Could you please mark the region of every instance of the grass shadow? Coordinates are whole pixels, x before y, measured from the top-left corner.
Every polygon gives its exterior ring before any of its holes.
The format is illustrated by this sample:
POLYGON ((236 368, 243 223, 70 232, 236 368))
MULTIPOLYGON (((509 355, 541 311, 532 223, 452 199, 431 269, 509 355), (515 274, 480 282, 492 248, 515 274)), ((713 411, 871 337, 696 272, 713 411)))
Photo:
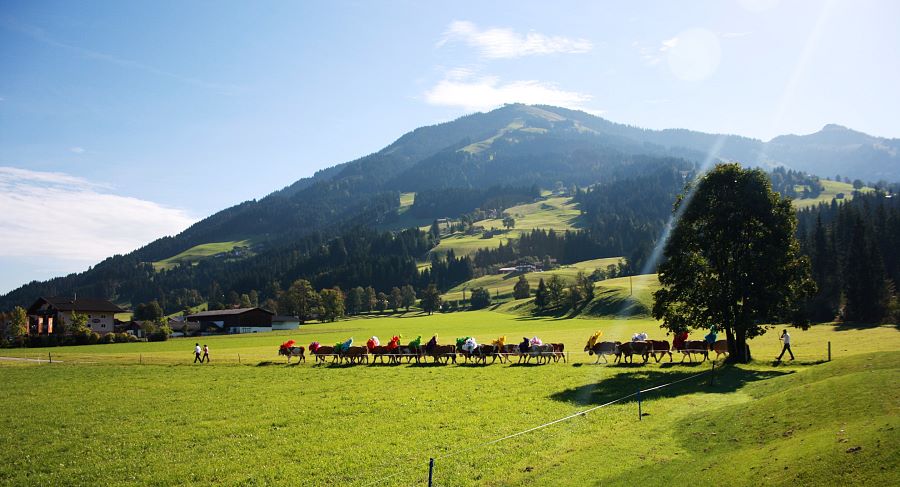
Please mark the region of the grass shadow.
POLYGON ((882 327, 892 327, 896 329, 900 329, 900 323, 896 324, 865 323, 853 322, 841 322, 839 323, 835 323, 834 330, 837 331, 865 330, 869 330, 882 327))
MULTIPOLYGON (((695 370, 665 372, 651 369, 646 371, 624 372, 599 382, 565 390, 551 395, 554 400, 588 406, 603 404, 641 389, 645 389, 688 378, 697 374, 695 370)), ((643 399, 673 397, 697 392, 718 393, 733 393, 748 383, 772 378, 792 373, 785 371, 770 371, 750 370, 737 367, 726 367, 721 370, 717 368, 714 378, 714 385, 709 386, 709 375, 704 375, 643 394, 643 399)), ((623 402, 634 402, 638 398, 632 397, 623 402)))

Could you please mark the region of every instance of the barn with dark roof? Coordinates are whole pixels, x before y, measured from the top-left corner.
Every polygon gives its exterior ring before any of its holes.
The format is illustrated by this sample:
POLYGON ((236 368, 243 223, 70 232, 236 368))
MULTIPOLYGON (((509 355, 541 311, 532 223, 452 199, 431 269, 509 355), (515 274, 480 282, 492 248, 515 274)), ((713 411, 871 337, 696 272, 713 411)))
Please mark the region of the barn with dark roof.
POLYGON ((242 308, 199 312, 185 317, 189 321, 199 322, 203 328, 209 330, 214 328, 224 333, 252 333, 272 331, 272 319, 275 314, 265 309, 256 307, 257 308, 242 308))

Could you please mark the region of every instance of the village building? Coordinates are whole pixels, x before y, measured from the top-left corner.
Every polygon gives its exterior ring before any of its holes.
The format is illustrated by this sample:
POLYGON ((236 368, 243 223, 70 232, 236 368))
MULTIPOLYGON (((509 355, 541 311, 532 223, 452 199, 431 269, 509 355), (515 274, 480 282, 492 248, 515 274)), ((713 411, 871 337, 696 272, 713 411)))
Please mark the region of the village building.
POLYGON ((107 300, 90 298, 52 297, 41 297, 27 309, 29 335, 46 335, 58 332, 72 323, 72 313, 86 315, 88 328, 93 332, 100 334, 115 332, 115 314, 125 312, 120 307, 107 300))
POLYGON ((241 308, 199 312, 185 317, 186 320, 200 323, 202 329, 222 333, 252 333, 273 331, 273 312, 257 307, 255 308, 241 308))

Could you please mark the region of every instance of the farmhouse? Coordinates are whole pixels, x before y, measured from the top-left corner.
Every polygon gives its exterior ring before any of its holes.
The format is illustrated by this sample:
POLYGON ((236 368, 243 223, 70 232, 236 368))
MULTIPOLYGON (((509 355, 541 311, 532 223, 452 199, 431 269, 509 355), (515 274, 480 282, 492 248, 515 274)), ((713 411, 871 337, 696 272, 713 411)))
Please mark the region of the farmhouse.
POLYGON ((272 325, 274 313, 264 309, 256 307, 257 308, 242 308, 199 312, 185 317, 189 321, 199 322, 202 328, 210 330, 214 329, 220 332, 229 333, 252 333, 272 331, 272 325))
POLYGON ((276 316, 272 318, 272 330, 295 330, 299 328, 301 323, 299 318, 294 316, 276 316))
POLYGON ((117 313, 123 313, 123 309, 107 300, 90 298, 50 297, 41 297, 27 309, 29 335, 44 335, 54 333, 54 325, 59 329, 59 325, 68 326, 72 321, 72 314, 76 313, 87 316, 87 325, 92 332, 103 334, 114 332, 115 320, 113 316, 117 313))

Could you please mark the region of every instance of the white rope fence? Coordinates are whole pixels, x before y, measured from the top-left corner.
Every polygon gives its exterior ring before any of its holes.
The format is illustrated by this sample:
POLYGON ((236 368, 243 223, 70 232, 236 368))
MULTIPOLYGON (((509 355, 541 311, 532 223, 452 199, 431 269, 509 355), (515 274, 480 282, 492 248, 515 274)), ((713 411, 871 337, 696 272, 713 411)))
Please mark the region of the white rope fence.
MULTIPOLYGON (((711 371, 705 371, 700 373, 645 389, 640 389, 635 392, 604 403, 531 428, 481 443, 477 445, 430 458, 428 479, 430 484, 435 460, 445 459, 498 443, 557 424, 564 422, 577 417, 584 416, 592 412, 637 396, 639 401, 641 394, 658 390, 712 373, 711 371)), ((416 467, 410 466, 391 475, 377 479, 363 486, 367 486, 379 484, 415 469, 416 467)))

